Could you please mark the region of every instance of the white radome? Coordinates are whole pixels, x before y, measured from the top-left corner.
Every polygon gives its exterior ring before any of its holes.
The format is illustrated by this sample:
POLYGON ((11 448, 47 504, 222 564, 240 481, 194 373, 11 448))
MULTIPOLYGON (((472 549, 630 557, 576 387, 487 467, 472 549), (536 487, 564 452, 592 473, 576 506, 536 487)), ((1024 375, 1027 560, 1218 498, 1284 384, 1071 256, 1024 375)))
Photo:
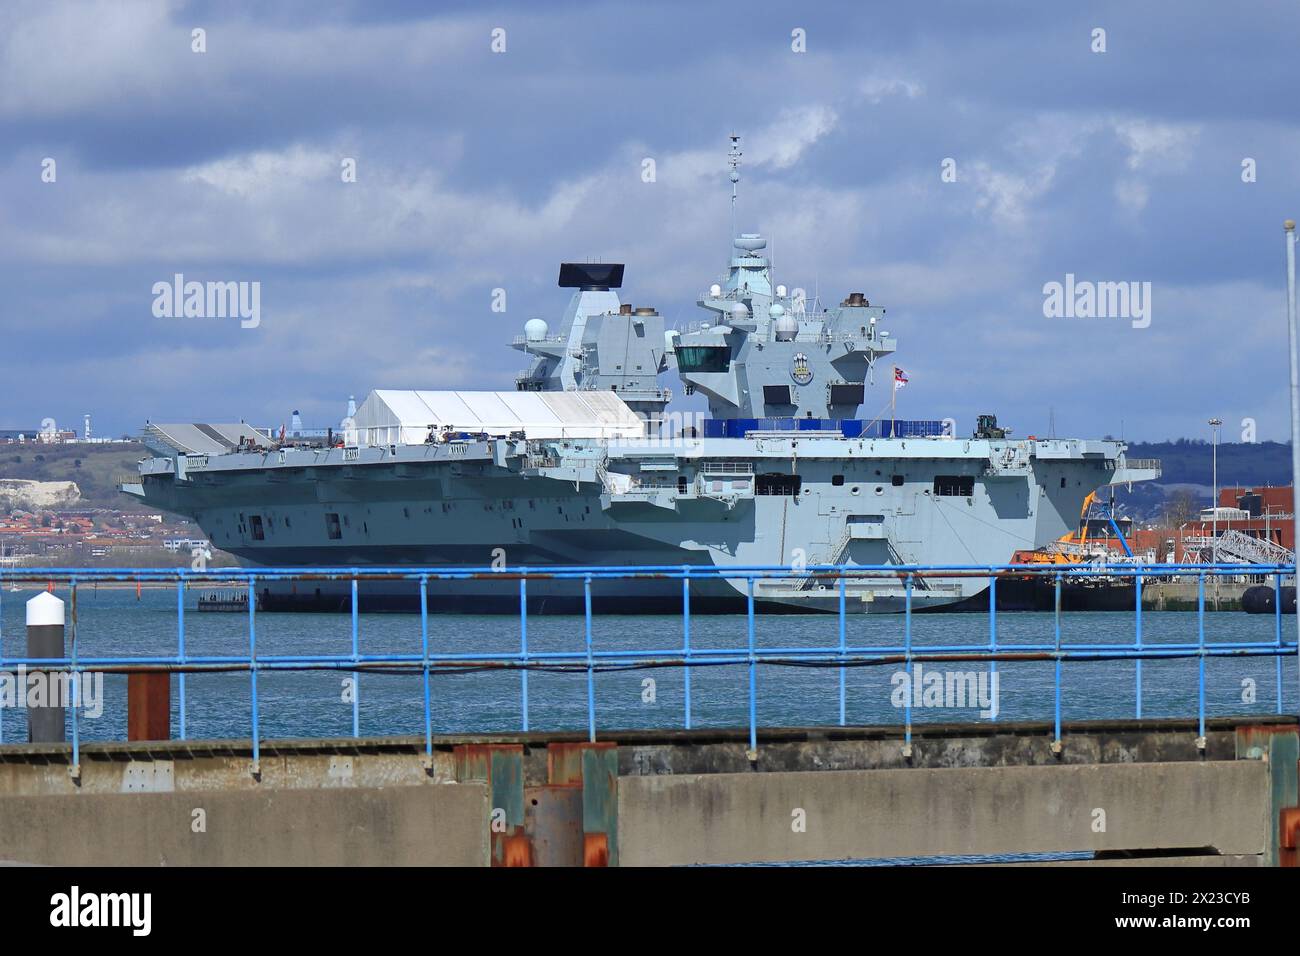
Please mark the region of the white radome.
POLYGON ((524 326, 524 334, 527 341, 536 342, 545 340, 549 330, 548 323, 544 320, 539 318, 535 318, 527 321, 524 326))

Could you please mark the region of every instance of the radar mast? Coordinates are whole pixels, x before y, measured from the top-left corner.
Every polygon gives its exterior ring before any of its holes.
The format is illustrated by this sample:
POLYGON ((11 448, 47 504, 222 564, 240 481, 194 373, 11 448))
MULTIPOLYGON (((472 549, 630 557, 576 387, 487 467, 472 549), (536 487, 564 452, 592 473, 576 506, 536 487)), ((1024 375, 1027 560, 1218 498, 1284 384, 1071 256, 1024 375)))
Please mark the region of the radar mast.
POLYGON ((730 134, 731 144, 728 160, 731 170, 729 176, 732 186, 731 209, 731 234, 729 240, 729 248, 736 238, 736 219, 737 185, 740 179, 738 169, 743 154, 739 147, 739 134, 730 134))

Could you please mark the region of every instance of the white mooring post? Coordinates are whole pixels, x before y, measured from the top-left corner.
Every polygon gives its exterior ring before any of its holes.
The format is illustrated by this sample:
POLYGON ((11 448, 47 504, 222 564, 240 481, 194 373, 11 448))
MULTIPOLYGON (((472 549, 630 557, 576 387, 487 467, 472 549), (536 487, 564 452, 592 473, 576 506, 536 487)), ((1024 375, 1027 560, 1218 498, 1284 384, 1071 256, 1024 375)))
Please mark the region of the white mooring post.
MULTIPOLYGON (((43 592, 26 602, 27 658, 61 658, 65 656, 65 605, 63 600, 48 592, 43 592)), ((28 741, 38 743, 61 743, 65 741, 65 710, 55 696, 65 684, 59 680, 49 680, 50 674, 40 673, 48 689, 47 704, 27 708, 28 726, 28 741)), ((29 677, 38 672, 32 671, 29 677)))

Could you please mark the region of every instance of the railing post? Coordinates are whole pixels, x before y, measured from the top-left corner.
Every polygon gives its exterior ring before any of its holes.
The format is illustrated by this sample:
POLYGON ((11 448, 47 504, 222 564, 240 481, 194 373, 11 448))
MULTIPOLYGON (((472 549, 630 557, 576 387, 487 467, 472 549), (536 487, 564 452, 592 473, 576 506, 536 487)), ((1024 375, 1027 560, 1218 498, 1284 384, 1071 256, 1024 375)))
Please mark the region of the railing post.
POLYGON ((255 625, 256 596, 255 589, 255 575, 250 574, 247 581, 250 669, 250 694, 253 754, 251 772, 253 776, 260 776, 260 737, 255 625))
MULTIPOLYGON (((839 650, 842 661, 846 655, 846 586, 845 567, 841 564, 839 572, 839 650)), ((839 670, 839 709, 838 720, 841 727, 846 726, 846 668, 842 662, 839 670)))
POLYGON ((905 735, 904 756, 910 758, 912 754, 912 699, 914 687, 911 654, 911 627, 913 584, 913 575, 910 571, 905 578, 905 615, 904 619, 905 629, 904 635, 905 669, 907 677, 907 693, 904 697, 905 703, 905 735))
MULTIPOLYGON (((1142 620, 1142 575, 1139 570, 1135 575, 1135 612, 1136 648, 1140 656, 1143 647, 1142 620)), ((1135 661, 1135 689, 1136 719, 1141 719, 1143 710, 1142 679, 1143 662, 1142 657, 1138 656, 1135 661)))
POLYGON ((1275 608, 1275 640, 1279 647, 1281 646, 1282 637, 1281 633, 1282 617, 1282 575, 1280 571, 1274 574, 1275 608))
POLYGON ((426 767, 431 770, 433 765, 432 740, 431 691, 429 649, 427 585, 428 580, 427 575, 420 578, 420 600, 423 686, 426 754, 425 753, 426 767))
POLYGON ((1054 642, 1055 646, 1054 685, 1054 741, 1052 747, 1053 753, 1060 754, 1063 749, 1061 732, 1062 690, 1062 672, 1063 668, 1062 651, 1061 615, 1062 605, 1062 577, 1059 571, 1054 574, 1054 642))
POLYGON ((588 725, 589 733, 589 741, 594 743, 596 738, 594 682, 594 669, 592 627, 591 583, 591 575, 587 574, 584 579, 585 640, 586 644, 587 666, 588 725))
MULTIPOLYGON (((357 663, 359 656, 359 633, 358 582, 355 573, 351 581, 351 644, 353 661, 357 663)), ((352 738, 359 738, 359 670, 353 670, 352 675, 352 738)))
POLYGON ((1198 732, 1197 747, 1203 751, 1206 747, 1205 712, 1206 684, 1206 663, 1204 622, 1205 580, 1202 572, 1198 577, 1198 601, 1197 606, 1198 640, 1198 732))
POLYGON ((756 728, 756 669, 755 646, 754 591, 754 577, 747 578, 747 626, 748 672, 749 758, 751 762, 757 761, 756 728))
MULTIPOLYGON (((997 646, 996 625, 997 621, 996 606, 996 590, 997 580, 996 571, 990 574, 989 595, 989 648, 991 654, 997 654, 997 646)), ((995 681, 997 673, 997 660, 990 660, 989 675, 990 687, 996 686, 995 681)), ((997 707, 992 711, 991 720, 996 722, 997 716, 997 707)))
POLYGON ((522 732, 528 732, 529 728, 528 648, 527 633, 527 582, 526 573, 522 573, 519 581, 521 657, 524 665, 521 670, 521 702, 522 732))
MULTIPOLYGON (((1282 579, 1280 571, 1274 576, 1275 590, 1275 627, 1276 643, 1280 651, 1282 640, 1282 633, 1281 629, 1282 621, 1281 613, 1282 607, 1282 579)), ((1280 715, 1283 711, 1283 659, 1280 652, 1275 655, 1275 660, 1276 713, 1280 715)))
POLYGON ((178 707, 179 739, 183 741, 187 739, 186 709, 186 674, 184 670, 185 660, 185 633, 184 610, 185 584, 184 571, 178 576, 177 585, 178 656, 178 663, 182 668, 178 674, 178 707))
POLYGON ((691 702, 691 678, 690 657, 691 649, 690 640, 691 636, 690 607, 690 586, 689 567, 684 565, 682 569, 683 599, 683 655, 685 659, 684 668, 684 694, 685 700, 684 725, 685 729, 690 730, 692 725, 691 702))
POLYGON ((72 717, 72 766, 69 771, 73 779, 80 780, 80 748, 79 717, 77 703, 80 699, 80 677, 77 666, 78 644, 77 582, 75 576, 69 580, 70 595, 69 600, 71 615, 71 628, 70 641, 71 653, 72 717))

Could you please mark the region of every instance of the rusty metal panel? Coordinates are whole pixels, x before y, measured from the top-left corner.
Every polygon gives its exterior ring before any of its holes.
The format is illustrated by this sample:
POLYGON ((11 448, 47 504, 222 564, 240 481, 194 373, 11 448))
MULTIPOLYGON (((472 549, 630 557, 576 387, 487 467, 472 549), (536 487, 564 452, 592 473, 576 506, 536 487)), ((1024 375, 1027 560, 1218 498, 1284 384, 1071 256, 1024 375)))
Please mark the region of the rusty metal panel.
POLYGON ((519 744, 466 744, 453 748, 456 780, 480 780, 488 782, 492 796, 492 806, 505 811, 506 822, 511 826, 522 826, 524 822, 523 781, 523 746, 519 744))
POLYGON ((609 842, 605 833, 584 833, 583 867, 606 867, 610 865, 609 842))
POLYGON ((1296 850, 1287 846, 1287 811, 1300 805, 1300 725, 1271 725, 1238 727, 1236 731, 1237 759, 1261 759, 1267 762, 1269 770, 1269 805, 1273 822, 1267 856, 1270 865, 1295 865, 1296 850))
POLYGON ((492 866, 527 865, 531 856, 523 829, 525 823, 523 773, 523 746, 519 744, 466 744, 453 748, 457 781, 477 780, 487 782, 491 799, 486 822, 490 843, 490 862, 492 866))
POLYGON ((534 865, 531 843, 529 838, 524 832, 520 831, 504 837, 502 841, 502 856, 500 865, 507 867, 530 867, 534 865))
POLYGON ((1278 865, 1288 867, 1300 867, 1300 806, 1281 809, 1279 824, 1279 842, 1278 865))
POLYGON ((550 742, 547 747, 547 783, 554 785, 575 785, 582 783, 582 752, 592 745, 587 742, 550 742))
POLYGON ((611 751, 616 753, 619 745, 613 742, 566 741, 549 743, 547 749, 548 783, 559 785, 581 784, 583 778, 583 755, 588 751, 611 751))
POLYGON ((165 672, 145 672, 128 674, 128 741, 164 741, 170 739, 170 675, 165 672))
POLYGON ((547 749, 548 782, 553 786, 570 786, 580 788, 581 797, 579 857, 583 866, 616 866, 618 862, 617 839, 617 798, 618 744, 611 742, 551 742, 547 749))
POLYGON ((527 787, 525 791, 526 829, 531 838, 532 852, 532 865, 546 867, 553 866, 576 867, 583 866, 582 789, 577 785, 527 787))
POLYGON ((585 854, 586 865, 618 866, 617 811, 618 750, 615 744, 596 744, 587 746, 582 755, 583 781, 583 829, 589 840, 585 854), (601 858, 598 836, 604 838, 603 862, 596 862, 601 858))
POLYGON ((1262 759, 1268 751, 1271 737, 1280 734, 1286 735, 1300 733, 1300 725, 1292 724, 1270 724, 1264 725, 1236 726, 1235 731, 1236 759, 1262 759))

